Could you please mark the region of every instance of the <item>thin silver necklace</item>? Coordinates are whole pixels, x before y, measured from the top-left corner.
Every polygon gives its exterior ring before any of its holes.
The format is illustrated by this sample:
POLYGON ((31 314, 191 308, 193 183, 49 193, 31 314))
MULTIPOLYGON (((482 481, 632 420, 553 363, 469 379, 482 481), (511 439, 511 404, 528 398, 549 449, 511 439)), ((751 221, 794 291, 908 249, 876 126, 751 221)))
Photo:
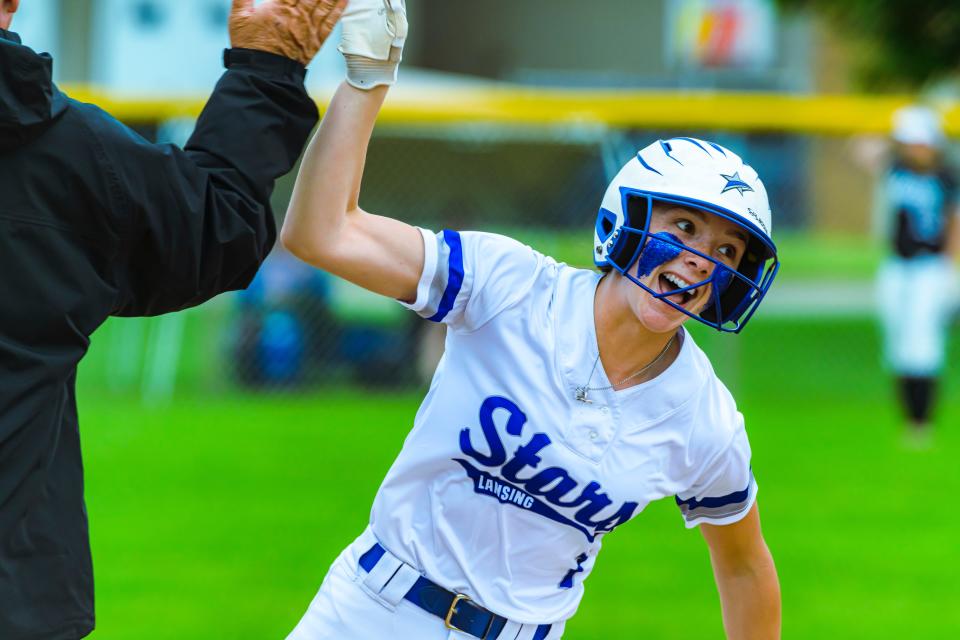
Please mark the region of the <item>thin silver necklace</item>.
POLYGON ((670 339, 658 355, 649 363, 637 371, 616 383, 607 386, 595 387, 590 387, 589 385, 599 362, 600 356, 599 351, 592 368, 587 381, 584 385, 576 387, 575 392, 575 399, 580 402, 587 403, 593 403, 588 398, 588 392, 593 391, 600 391, 615 388, 647 371, 661 360, 667 352, 675 340, 676 332, 670 339))

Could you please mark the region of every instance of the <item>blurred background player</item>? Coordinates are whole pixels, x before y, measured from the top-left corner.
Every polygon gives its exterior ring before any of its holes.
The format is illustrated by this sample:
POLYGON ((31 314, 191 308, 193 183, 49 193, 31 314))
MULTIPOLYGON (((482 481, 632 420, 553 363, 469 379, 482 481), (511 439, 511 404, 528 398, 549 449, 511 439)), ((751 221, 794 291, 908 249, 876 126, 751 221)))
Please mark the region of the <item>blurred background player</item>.
POLYGON ((894 116, 892 138, 893 147, 891 162, 879 185, 877 209, 890 254, 879 271, 878 290, 884 338, 886 362, 896 376, 899 397, 906 419, 909 442, 921 446, 929 445, 939 376, 944 363, 948 322, 954 299, 955 264, 960 246, 960 210, 956 177, 945 158, 945 139, 939 112, 925 106, 915 105, 899 109, 894 116))
POLYGON ((402 449, 376 495, 368 527, 335 562, 291 638, 297 640, 345 640, 483 638, 490 640, 557 640, 577 608, 604 536, 659 498, 674 498, 688 527, 699 527, 708 544, 728 638, 774 639, 780 636, 780 595, 776 570, 762 535, 743 416, 683 324, 691 317, 720 330, 740 331, 771 285, 777 265, 767 193, 756 172, 729 150, 709 142, 683 137, 652 143, 628 162, 609 185, 596 221, 592 254, 599 271, 571 268, 503 235, 445 230, 437 234, 360 210, 358 202, 368 143, 388 87, 394 83, 407 26, 402 0, 353 0, 344 15, 341 50, 347 59, 347 82, 340 86, 303 161, 283 230, 283 245, 300 258, 372 291, 400 300, 423 317, 447 326, 446 351, 402 449))

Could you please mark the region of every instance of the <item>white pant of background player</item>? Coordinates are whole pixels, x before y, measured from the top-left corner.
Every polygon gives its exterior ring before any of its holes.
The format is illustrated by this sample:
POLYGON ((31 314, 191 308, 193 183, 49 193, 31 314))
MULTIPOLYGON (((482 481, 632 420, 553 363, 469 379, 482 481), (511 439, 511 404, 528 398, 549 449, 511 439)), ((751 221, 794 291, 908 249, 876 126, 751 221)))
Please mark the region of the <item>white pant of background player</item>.
MULTIPOLYGON (((442 619, 403 599, 403 593, 384 588, 382 582, 390 582, 391 574, 381 579, 374 570, 369 574, 359 566, 359 558, 377 541, 368 528, 360 537, 344 550, 334 562, 306 613, 286 640, 476 640, 475 636, 447 629, 442 619)), ((531 640, 537 629, 537 625, 523 625, 509 621, 498 636, 491 636, 486 640, 531 640)), ((564 623, 553 624, 545 640, 559 640, 563 635, 564 623)))
POLYGON ((952 266, 946 257, 937 255, 909 259, 893 258, 884 263, 878 275, 878 302, 884 333, 886 362, 898 375, 928 377, 936 375, 942 368, 945 356, 946 334, 949 317, 956 304, 956 280, 952 266))

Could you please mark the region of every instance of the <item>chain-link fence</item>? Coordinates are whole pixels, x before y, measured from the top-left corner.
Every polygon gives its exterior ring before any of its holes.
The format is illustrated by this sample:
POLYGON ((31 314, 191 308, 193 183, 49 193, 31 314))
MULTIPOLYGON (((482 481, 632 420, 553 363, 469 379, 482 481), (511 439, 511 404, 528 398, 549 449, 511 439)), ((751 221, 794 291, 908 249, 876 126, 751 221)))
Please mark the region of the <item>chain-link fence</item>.
MULTIPOLYGON (((657 138, 695 134, 734 148, 761 170, 773 204, 778 238, 807 237, 812 229, 832 226, 817 217, 818 203, 830 197, 809 187, 818 177, 812 168, 839 143, 834 139, 799 135, 661 131, 627 131, 595 126, 519 126, 468 124, 460 126, 385 126, 378 129, 369 152, 360 204, 366 209, 430 228, 478 229, 505 232, 567 263, 590 266, 591 232, 596 211, 609 178, 640 148, 657 138)), ((114 390, 135 390, 150 401, 163 401, 179 391, 218 392, 240 390, 257 392, 306 391, 336 384, 392 389, 425 385, 443 349, 443 328, 423 321, 393 301, 371 294, 303 263, 276 247, 247 291, 225 295, 199 309, 151 320, 112 320, 95 337, 91 356, 81 375, 86 383, 114 390)), ((867 313, 870 266, 858 263, 852 278, 813 269, 812 280, 797 282, 788 261, 778 283, 794 289, 780 300, 787 316, 819 311, 789 302, 830 281, 849 284, 835 295, 840 306, 856 297, 853 313, 867 313)), ((180 121, 142 130, 145 135, 182 143, 191 123, 180 121)), ((279 217, 284 213, 296 172, 280 181, 273 202, 279 217)), ((848 212, 853 219, 834 226, 857 228, 866 236, 862 213, 848 212)), ((870 206, 860 189, 861 209, 870 206)), ((876 256, 860 256, 867 264, 876 256)))

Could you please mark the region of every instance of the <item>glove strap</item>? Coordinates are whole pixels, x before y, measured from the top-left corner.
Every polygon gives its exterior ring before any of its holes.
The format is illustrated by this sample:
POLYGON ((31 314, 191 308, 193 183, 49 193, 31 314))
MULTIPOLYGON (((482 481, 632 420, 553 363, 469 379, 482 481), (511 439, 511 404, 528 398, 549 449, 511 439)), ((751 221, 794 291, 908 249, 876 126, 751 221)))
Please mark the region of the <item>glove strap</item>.
POLYGON ((376 60, 362 56, 348 54, 344 54, 347 68, 347 82, 358 89, 367 90, 383 85, 390 86, 396 82, 399 62, 402 49, 392 46, 389 60, 376 60))

